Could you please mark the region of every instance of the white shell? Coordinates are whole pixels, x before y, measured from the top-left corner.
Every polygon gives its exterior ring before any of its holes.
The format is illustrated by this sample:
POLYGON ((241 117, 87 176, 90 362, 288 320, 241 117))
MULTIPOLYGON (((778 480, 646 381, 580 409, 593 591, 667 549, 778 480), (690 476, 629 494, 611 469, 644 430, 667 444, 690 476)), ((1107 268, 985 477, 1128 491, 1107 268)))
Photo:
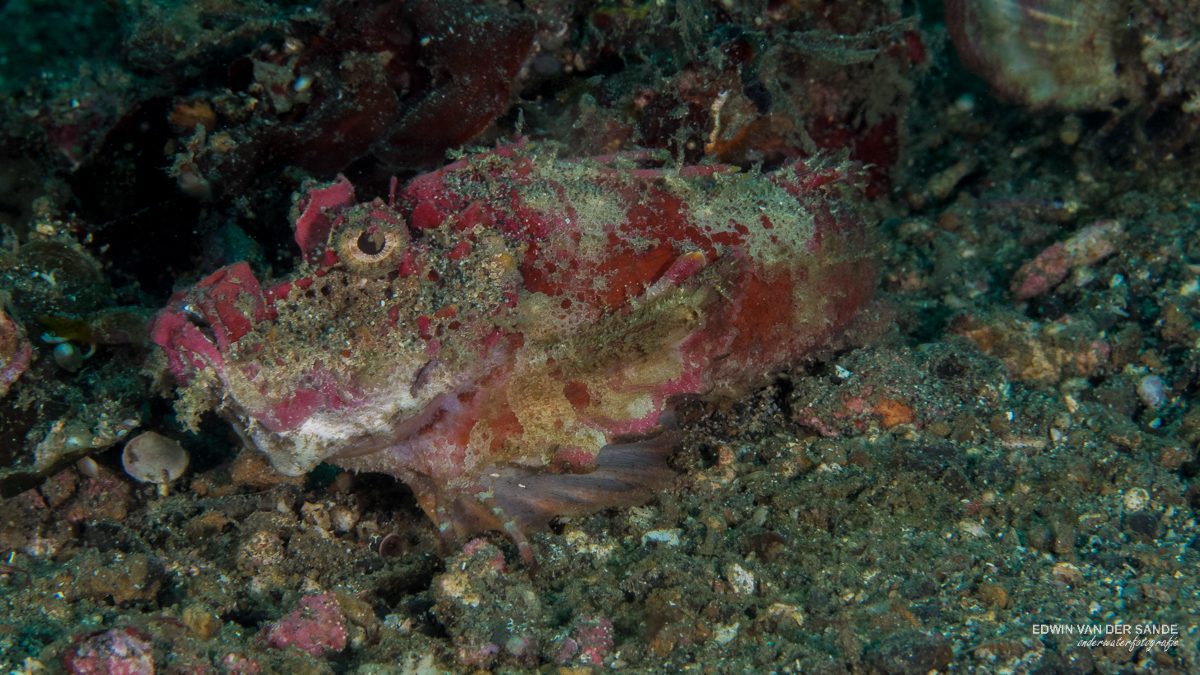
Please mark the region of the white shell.
POLYGON ((179 478, 186 471, 189 461, 189 454, 178 442, 152 431, 147 431, 135 437, 126 443, 122 456, 122 463, 126 473, 140 482, 163 484, 169 483, 179 478))

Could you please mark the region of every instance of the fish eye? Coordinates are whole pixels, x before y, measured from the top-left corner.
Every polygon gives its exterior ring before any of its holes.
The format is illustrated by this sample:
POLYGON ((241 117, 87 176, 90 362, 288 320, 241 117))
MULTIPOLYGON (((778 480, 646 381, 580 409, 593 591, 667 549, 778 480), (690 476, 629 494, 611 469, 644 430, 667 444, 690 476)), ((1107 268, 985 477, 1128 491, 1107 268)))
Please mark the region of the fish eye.
POLYGON ((338 258, 347 268, 356 273, 368 276, 383 276, 395 268, 406 247, 407 239, 402 229, 390 227, 374 222, 370 222, 362 225, 348 227, 337 234, 334 245, 338 258))
POLYGON ((387 244, 387 237, 377 228, 368 228, 359 235, 356 241, 357 248, 364 254, 370 256, 376 256, 383 251, 387 244))
POLYGON ((182 306, 181 311, 184 317, 189 323, 197 328, 205 338, 216 345, 216 338, 215 331, 210 322, 201 314, 196 309, 192 303, 182 306))

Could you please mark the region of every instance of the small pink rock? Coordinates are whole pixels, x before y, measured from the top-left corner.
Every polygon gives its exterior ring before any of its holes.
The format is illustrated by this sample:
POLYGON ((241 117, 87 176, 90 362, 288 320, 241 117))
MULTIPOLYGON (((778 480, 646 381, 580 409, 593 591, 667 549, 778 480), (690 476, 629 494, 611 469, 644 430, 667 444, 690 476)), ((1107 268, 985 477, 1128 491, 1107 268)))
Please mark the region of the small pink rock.
POLYGON ((1024 300, 1038 296, 1052 289, 1064 280, 1070 267, 1069 258, 1062 242, 1056 242, 1020 268, 1017 272, 1012 283, 1012 290, 1018 299, 1024 300))
POLYGON ((475 538, 466 543, 463 547, 463 555, 469 558, 481 557, 488 560, 487 568, 496 573, 503 574, 508 571, 503 552, 497 547, 485 538, 475 538))
POLYGON ((151 644, 140 632, 130 628, 116 628, 79 638, 76 643, 63 657, 63 667, 67 672, 78 675, 152 675, 155 671, 151 644))
POLYGON ((239 653, 235 652, 230 652, 222 659, 220 664, 223 672, 233 675, 256 675, 261 672, 261 667, 255 660, 239 653))
POLYGON ((1021 267, 1014 276, 1011 287, 1013 293, 1020 300, 1027 300, 1049 291, 1063 281, 1072 268, 1090 266, 1116 252, 1118 238, 1124 232, 1121 224, 1114 220, 1101 220, 1080 229, 1064 241, 1054 243, 1021 267))
POLYGON ((499 645, 493 643, 489 643, 480 647, 459 647, 457 654, 458 659, 461 664, 474 668, 483 668, 488 666, 495 658, 500 651, 499 645))
POLYGON ((296 609, 264 630, 264 636, 269 646, 280 649, 293 646, 313 656, 320 656, 330 652, 339 652, 346 647, 348 636, 345 620, 340 607, 333 593, 327 592, 322 594, 306 596, 300 600, 296 609))
POLYGON ((72 523, 80 523, 88 521, 103 520, 123 521, 127 517, 132 499, 130 482, 121 479, 115 472, 99 466, 95 477, 87 477, 81 481, 73 499, 66 503, 61 513, 62 520, 72 523))
POLYGON ((0 397, 6 395, 10 387, 25 371, 29 365, 32 353, 32 347, 26 338, 25 333, 21 326, 0 309, 0 397))
POLYGON ((569 634, 563 641, 556 655, 556 660, 562 666, 576 658, 583 663, 594 666, 602 666, 605 658, 614 648, 613 626, 610 620, 604 617, 579 616, 576 620, 569 634))
POLYGON ((1093 265, 1116 252, 1119 238, 1124 232, 1121 222, 1114 220, 1100 220, 1079 230, 1063 243, 1073 267, 1093 265))

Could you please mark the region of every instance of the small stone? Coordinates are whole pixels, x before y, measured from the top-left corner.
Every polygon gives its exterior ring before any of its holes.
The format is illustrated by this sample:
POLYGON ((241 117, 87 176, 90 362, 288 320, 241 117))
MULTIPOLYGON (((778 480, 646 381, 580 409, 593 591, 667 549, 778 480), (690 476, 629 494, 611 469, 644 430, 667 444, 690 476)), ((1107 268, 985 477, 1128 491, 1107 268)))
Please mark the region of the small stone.
POLYGON ((1145 541, 1153 541, 1157 536, 1161 515, 1157 513, 1142 511, 1129 514, 1125 519, 1125 528, 1137 537, 1145 541))
POLYGON ((277 565, 283 561, 285 556, 283 541, 277 534, 264 530, 256 530, 245 538, 240 548, 238 555, 239 566, 252 570, 277 565))
POLYGON ((923 202, 928 202, 930 197, 939 201, 944 201, 950 197, 960 182, 978 167, 978 159, 974 157, 965 157, 953 165, 942 170, 933 176, 928 182, 923 195, 923 202))
POLYGON ((871 647, 865 655, 866 663, 875 671, 885 673, 925 673, 933 671, 944 672, 950 663, 953 653, 949 640, 941 635, 929 635, 915 631, 901 631, 884 638, 881 642, 871 647))
POLYGON ((99 465, 92 457, 88 456, 80 459, 76 464, 76 468, 82 476, 89 478, 96 478, 99 474, 99 465))
POLYGON ((1176 446, 1171 446, 1163 449, 1159 456, 1158 461, 1159 465, 1169 470, 1177 470, 1187 463, 1193 460, 1193 455, 1188 448, 1176 446))
POLYGON ((85 354, 75 345, 69 342, 63 342, 56 345, 52 352, 53 359, 58 366, 69 373, 75 373, 83 366, 85 359, 85 354))
POLYGON ((1014 276, 1011 285, 1012 292, 1020 300, 1026 300, 1045 293, 1055 287, 1066 278, 1070 265, 1070 260, 1062 243, 1058 242, 1045 249, 1033 259, 1022 266, 1014 276))
POLYGON ((97 602, 110 602, 119 606, 126 606, 153 601, 161 590, 165 576, 162 564, 159 560, 142 553, 122 555, 110 553, 106 554, 93 550, 85 551, 75 559, 75 565, 63 579, 62 583, 69 583, 72 592, 97 602))
POLYGON ((1115 253, 1120 239, 1124 233, 1124 229, 1121 223, 1115 220, 1100 220, 1082 228, 1070 236, 1064 243, 1068 255, 1073 266, 1090 266, 1115 253))
POLYGON ((315 657, 342 650, 347 646, 348 636, 345 619, 334 594, 328 592, 323 594, 306 596, 300 600, 296 608, 289 614, 264 629, 264 638, 270 647, 281 649, 292 646, 315 657))
POLYGON ((887 430, 899 425, 913 423, 915 417, 911 407, 896 399, 883 399, 874 405, 874 412, 880 416, 880 424, 887 430))
POLYGON ((1083 129, 1083 125, 1080 117, 1076 115, 1068 115, 1063 121, 1059 131, 1059 139, 1064 145, 1073 146, 1078 143, 1081 137, 1083 129))
POLYGON ((1146 375, 1139 380, 1137 387, 1138 396, 1145 405, 1151 410, 1156 410, 1164 405, 1167 401, 1167 386, 1164 380, 1160 377, 1156 375, 1146 375))
POLYGON ((120 673, 126 675, 152 675, 156 670, 150 641, 137 630, 130 628, 116 628, 77 639, 75 643, 63 657, 63 667, 69 673, 80 675, 98 673, 120 673))
POLYGON ((314 526, 322 533, 328 533, 332 526, 331 516, 325 505, 317 502, 305 502, 300 509, 302 515, 307 522, 314 526))
POLYGON ((719 445, 716 450, 716 460, 715 464, 720 467, 727 467, 733 465, 736 460, 736 453, 729 445, 719 445))
POLYGON ((1148 492, 1144 489, 1139 487, 1135 487, 1126 491, 1123 496, 1123 501, 1124 509, 1128 512, 1139 512, 1146 508, 1149 503, 1150 499, 1148 492))
POLYGON ((656 529, 644 533, 641 539, 641 543, 645 545, 649 543, 674 547, 680 545, 680 531, 677 529, 656 529))
POLYGON ((731 563, 726 567, 724 572, 725 578, 734 592, 743 595, 753 595, 756 590, 756 579, 754 575, 739 564, 735 563, 731 563))
POLYGON ((1082 583, 1083 579, 1082 572, 1073 564, 1066 562, 1057 562, 1051 570, 1051 575, 1054 580, 1059 583, 1067 586, 1074 587, 1082 583))
POLYGON ((1063 241, 1052 244, 1020 268, 1014 276, 1010 289, 1019 300, 1028 300, 1051 290, 1064 280, 1071 269, 1090 266, 1115 253, 1120 238, 1124 231, 1120 222, 1112 220, 1101 220, 1082 228, 1063 241))
POLYGON ((985 526, 980 521, 968 519, 964 519, 958 522, 959 530, 968 535, 975 538, 983 538, 987 536, 988 532, 985 526))
POLYGON ((358 520, 358 515, 351 509, 343 505, 338 505, 329 511, 330 520, 333 528, 340 533, 348 533, 353 529, 358 520))
POLYGON ((740 624, 736 622, 735 623, 716 626, 713 636, 713 641, 722 646, 727 645, 737 638, 740 628, 740 624))
POLYGON ((1001 609, 1006 608, 1009 604, 1009 596, 1007 591, 1004 586, 997 583, 990 582, 982 584, 979 588, 978 593, 980 600, 990 606, 1001 609))
POLYGON ((218 616, 208 607, 200 604, 192 604, 183 609, 181 619, 185 626, 197 637, 201 639, 209 639, 216 635, 220 630, 222 623, 218 616))
POLYGON ((805 619, 804 614, 798 606, 779 602, 774 602, 767 610, 767 615, 773 619, 778 625, 786 625, 794 627, 800 627, 804 625, 805 619))

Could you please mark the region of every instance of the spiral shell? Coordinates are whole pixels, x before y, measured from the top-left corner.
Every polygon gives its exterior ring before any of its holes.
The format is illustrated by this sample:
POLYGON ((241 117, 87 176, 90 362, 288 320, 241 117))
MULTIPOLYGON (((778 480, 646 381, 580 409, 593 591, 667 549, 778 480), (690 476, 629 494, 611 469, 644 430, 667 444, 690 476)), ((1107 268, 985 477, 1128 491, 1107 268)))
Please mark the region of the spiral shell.
POLYGON ((1136 98, 1136 88, 1120 66, 1120 44, 1126 32, 1121 23, 1122 7, 1119 0, 945 0, 946 26, 965 66, 988 81, 999 97, 1034 108, 1073 111, 1103 109, 1121 97, 1136 98))

